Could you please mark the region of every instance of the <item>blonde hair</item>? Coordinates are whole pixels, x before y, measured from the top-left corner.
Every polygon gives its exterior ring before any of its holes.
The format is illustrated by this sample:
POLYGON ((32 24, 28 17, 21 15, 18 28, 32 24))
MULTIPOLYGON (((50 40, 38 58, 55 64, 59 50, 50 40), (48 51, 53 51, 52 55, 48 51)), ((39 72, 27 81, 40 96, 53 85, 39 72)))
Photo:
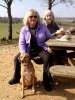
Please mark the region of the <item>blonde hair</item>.
POLYGON ((44 10, 43 20, 46 21, 46 16, 49 14, 52 16, 53 20, 54 23, 54 15, 51 9, 50 11, 49 9, 45 11, 44 10))
POLYGON ((26 14, 23 19, 23 23, 24 25, 28 25, 28 21, 29 19, 30 13, 36 13, 37 19, 37 23, 41 23, 41 19, 38 12, 36 10, 32 9, 30 10, 26 13, 26 14))

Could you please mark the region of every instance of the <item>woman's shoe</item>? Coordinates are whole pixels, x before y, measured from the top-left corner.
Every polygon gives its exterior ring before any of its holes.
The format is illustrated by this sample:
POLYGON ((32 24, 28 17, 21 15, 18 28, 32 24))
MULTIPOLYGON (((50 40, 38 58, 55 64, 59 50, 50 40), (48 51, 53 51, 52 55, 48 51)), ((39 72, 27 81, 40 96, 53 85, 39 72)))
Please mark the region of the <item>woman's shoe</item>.
POLYGON ((42 84, 44 84, 44 89, 47 91, 51 91, 52 89, 52 83, 46 82, 42 84))
POLYGON ((18 83, 19 83, 19 80, 13 79, 11 79, 8 83, 11 85, 18 83))
POLYGON ((50 75, 50 78, 47 74, 47 73, 44 72, 43 75, 43 81, 44 89, 47 91, 51 91, 52 89, 52 79, 50 75))

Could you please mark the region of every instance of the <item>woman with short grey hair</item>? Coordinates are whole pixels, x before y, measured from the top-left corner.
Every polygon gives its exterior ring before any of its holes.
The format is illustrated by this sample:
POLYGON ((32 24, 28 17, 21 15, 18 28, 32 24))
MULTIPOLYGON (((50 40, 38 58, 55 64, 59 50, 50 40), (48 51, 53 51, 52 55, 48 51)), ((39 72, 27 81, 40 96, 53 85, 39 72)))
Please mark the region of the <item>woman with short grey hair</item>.
POLYGON ((54 13, 50 10, 45 10, 43 16, 43 21, 49 30, 51 34, 55 33, 58 29, 59 31, 59 28, 55 21, 54 13))
MULTIPOLYGON (((52 35, 52 36, 56 35, 55 36, 57 35, 56 32, 56 31, 60 29, 56 23, 55 20, 54 14, 52 10, 45 10, 43 16, 43 20, 44 24, 45 24, 52 35)), ((67 54, 66 50, 55 50, 54 53, 55 53, 54 56, 54 62, 55 64, 59 64, 64 65, 66 61, 67 64, 68 62, 67 58, 67 54)), ((63 33, 58 33, 61 34, 63 33)))

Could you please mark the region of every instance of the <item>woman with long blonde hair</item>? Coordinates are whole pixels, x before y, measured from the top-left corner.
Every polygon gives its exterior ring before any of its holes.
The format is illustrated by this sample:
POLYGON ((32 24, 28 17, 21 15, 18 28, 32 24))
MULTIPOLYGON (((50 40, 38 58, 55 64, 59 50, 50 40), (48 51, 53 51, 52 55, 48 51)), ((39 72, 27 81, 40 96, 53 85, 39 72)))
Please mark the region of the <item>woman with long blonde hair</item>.
POLYGON ((20 63, 18 59, 18 56, 19 58, 20 54, 27 53, 31 56, 32 59, 37 56, 40 56, 41 60, 42 58, 43 64, 43 83, 44 87, 47 91, 51 91, 52 89, 51 82, 52 84, 52 78, 50 73, 49 72, 49 68, 53 65, 52 58, 52 53, 51 49, 44 43, 49 39, 52 38, 51 34, 47 28, 46 25, 42 24, 41 21, 40 17, 37 11, 33 9, 32 9, 28 11, 25 16, 23 20, 24 26, 21 28, 19 40, 19 48, 20 52, 15 58, 14 62, 15 70, 13 79, 9 81, 9 84, 14 84, 19 82, 20 78, 20 63))

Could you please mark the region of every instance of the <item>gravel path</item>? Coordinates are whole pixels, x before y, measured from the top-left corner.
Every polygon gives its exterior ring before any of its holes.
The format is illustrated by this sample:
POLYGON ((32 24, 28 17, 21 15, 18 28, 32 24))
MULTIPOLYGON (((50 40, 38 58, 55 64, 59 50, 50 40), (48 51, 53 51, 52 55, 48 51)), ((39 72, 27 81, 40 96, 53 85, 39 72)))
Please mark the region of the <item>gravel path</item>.
MULTIPOLYGON (((12 78, 14 69, 13 62, 14 56, 18 53, 19 49, 18 51, 18 45, 16 44, 13 44, 9 45, 4 45, 0 46, 0 100, 21 100, 20 96, 21 92, 21 85, 19 83, 14 85, 10 85, 9 86, 8 81, 12 78)), ((42 78, 42 65, 38 65, 33 62, 34 63, 36 75, 39 82, 38 81, 39 86, 36 87, 36 92, 34 95, 31 91, 31 89, 25 90, 25 95, 26 95, 24 99, 22 100, 75 100, 75 81, 71 82, 61 83, 55 88, 54 87, 53 91, 49 92, 47 92, 43 89, 42 78)))

